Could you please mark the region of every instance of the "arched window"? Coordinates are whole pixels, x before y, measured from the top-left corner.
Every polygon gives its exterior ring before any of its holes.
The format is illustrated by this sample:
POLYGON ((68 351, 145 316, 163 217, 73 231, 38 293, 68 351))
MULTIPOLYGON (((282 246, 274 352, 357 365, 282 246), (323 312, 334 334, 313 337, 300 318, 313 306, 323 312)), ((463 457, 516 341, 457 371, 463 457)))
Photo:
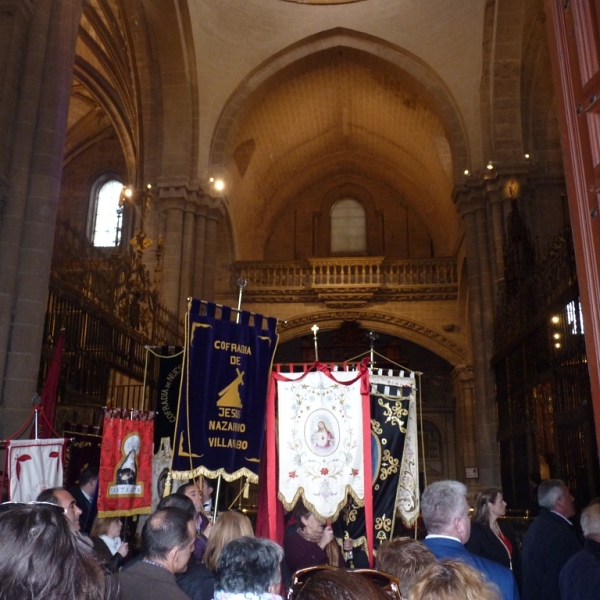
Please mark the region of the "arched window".
POLYGON ((333 206, 331 210, 331 243, 330 250, 331 254, 363 255, 367 253, 366 225, 365 210, 361 203, 353 199, 348 198, 337 201, 333 206))
POLYGON ((90 217, 89 236, 94 246, 101 247, 113 247, 119 245, 121 240, 122 208, 118 205, 123 186, 122 182, 114 178, 103 177, 98 180, 92 189, 92 196, 90 217))

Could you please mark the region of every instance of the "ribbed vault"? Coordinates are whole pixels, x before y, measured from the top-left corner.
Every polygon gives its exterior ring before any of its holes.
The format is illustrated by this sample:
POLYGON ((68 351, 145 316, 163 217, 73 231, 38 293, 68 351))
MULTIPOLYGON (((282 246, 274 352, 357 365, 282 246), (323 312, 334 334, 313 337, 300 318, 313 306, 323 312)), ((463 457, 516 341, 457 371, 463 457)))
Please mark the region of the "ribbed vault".
POLYGON ((431 82, 420 81, 410 72, 361 48, 340 45, 313 52, 287 64, 267 78, 249 94, 238 92, 225 109, 213 139, 212 174, 226 179, 228 205, 235 233, 237 258, 263 260, 266 236, 283 208, 306 191, 333 177, 358 179, 368 190, 370 182, 390 188, 411 207, 427 227, 435 246, 435 256, 449 256, 456 248, 459 220, 450 198, 456 170, 456 160, 464 167, 467 146, 456 113, 448 119, 452 106, 448 96, 440 102, 441 88, 433 89, 431 82))

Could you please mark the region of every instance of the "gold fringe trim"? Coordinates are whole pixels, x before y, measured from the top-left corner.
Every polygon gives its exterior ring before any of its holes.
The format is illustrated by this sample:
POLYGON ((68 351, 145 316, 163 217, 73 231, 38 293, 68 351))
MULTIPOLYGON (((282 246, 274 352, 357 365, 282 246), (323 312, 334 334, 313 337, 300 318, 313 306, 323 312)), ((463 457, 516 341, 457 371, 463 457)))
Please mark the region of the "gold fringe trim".
POLYGON ((173 478, 179 480, 192 479, 197 477, 200 475, 211 478, 217 478, 220 476, 226 481, 230 482, 238 480, 242 477, 246 477, 251 483, 258 484, 258 476, 253 472, 245 468, 239 469, 231 474, 227 473, 224 468, 213 471, 201 466, 192 470, 184 471, 170 471, 173 478))
POLYGON ((132 509, 128 510, 102 511, 97 513, 98 518, 125 517, 137 515, 150 514, 152 511, 151 507, 147 507, 145 508, 132 509))
POLYGON ((290 503, 286 501, 281 491, 278 492, 278 497, 287 512, 291 512, 296 503, 301 497, 304 505, 318 520, 325 521, 328 519, 335 521, 339 516, 341 512, 348 502, 347 496, 349 495, 358 507, 364 507, 364 499, 359 498, 351 485, 346 485, 345 489, 344 498, 337 506, 334 515, 324 517, 318 512, 314 505, 307 501, 304 495, 304 487, 299 487, 290 503))

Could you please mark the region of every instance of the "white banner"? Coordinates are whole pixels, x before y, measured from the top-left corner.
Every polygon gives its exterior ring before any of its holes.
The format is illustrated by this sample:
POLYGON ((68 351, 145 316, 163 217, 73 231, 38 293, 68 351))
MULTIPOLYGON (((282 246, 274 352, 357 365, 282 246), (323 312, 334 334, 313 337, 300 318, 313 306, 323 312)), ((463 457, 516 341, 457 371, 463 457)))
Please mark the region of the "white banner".
POLYGON ((22 440, 11 440, 7 445, 8 457, 8 475, 10 483, 10 496, 11 501, 26 502, 34 500, 45 489, 63 486, 63 458, 64 438, 58 439, 22 440))
MULTIPOLYGON (((320 371, 305 374, 285 374, 290 379, 303 377, 301 381, 278 381, 279 498, 289 511, 300 497, 311 512, 322 517, 335 519, 345 504, 348 492, 357 504, 362 506, 364 498, 363 429, 361 386, 360 379, 349 385, 344 385, 336 382, 320 371)), ((352 381, 358 373, 338 371, 331 374, 340 382, 352 381)))

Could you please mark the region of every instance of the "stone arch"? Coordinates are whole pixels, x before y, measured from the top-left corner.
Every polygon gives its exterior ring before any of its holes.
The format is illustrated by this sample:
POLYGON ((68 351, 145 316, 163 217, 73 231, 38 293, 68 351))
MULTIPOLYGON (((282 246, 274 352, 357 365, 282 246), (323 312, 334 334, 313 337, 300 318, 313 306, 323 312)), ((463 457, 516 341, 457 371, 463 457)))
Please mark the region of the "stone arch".
POLYGON ((352 320, 358 321, 363 328, 375 330, 409 340, 422 346, 437 354, 454 366, 465 363, 467 359, 467 353, 466 348, 438 332, 421 323, 400 316, 373 310, 363 309, 356 310, 340 309, 312 313, 292 318, 284 322, 280 322, 279 329, 280 341, 284 342, 306 334, 312 324, 317 323, 321 329, 328 330, 337 328, 343 321, 352 320))
POLYGON ((525 8, 524 3, 507 0, 499 0, 487 4, 484 20, 484 31, 482 64, 481 106, 484 138, 484 161, 491 160, 497 161, 500 166, 520 164, 524 162, 523 135, 521 124, 521 67, 525 8), (484 124, 489 123, 489 136, 485 133, 488 128, 484 124))
POLYGON ((273 56, 258 67, 241 83, 226 103, 217 122, 211 143, 209 162, 209 172, 218 174, 224 170, 227 141, 234 131, 236 119, 252 94, 260 88, 271 76, 294 63, 314 53, 337 47, 346 47, 367 53, 375 59, 407 73, 419 83, 432 100, 435 109, 445 129, 452 152, 454 174, 455 180, 470 166, 469 145, 465 126, 457 106, 448 88, 432 69, 420 59, 409 52, 395 45, 370 35, 342 28, 335 28, 311 36, 292 45, 273 56))

